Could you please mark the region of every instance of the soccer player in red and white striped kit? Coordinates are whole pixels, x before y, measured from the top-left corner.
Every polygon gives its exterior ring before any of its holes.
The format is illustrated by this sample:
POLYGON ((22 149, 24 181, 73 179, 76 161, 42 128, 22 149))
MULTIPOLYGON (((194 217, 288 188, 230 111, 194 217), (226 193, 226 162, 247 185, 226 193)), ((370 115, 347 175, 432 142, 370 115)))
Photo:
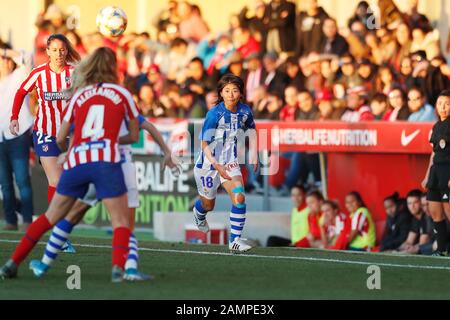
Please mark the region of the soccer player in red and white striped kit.
POLYGON ((11 133, 17 135, 19 131, 19 124, 18 120, 21 107, 24 100, 29 93, 36 89, 39 103, 37 114, 34 124, 33 131, 33 135, 34 147, 44 169, 48 182, 48 202, 50 203, 56 188, 62 169, 57 163, 57 158, 61 152, 56 143, 56 139, 62 120, 63 113, 67 106, 68 98, 65 93, 65 90, 69 89, 72 73, 76 63, 80 60, 80 56, 72 46, 68 39, 63 34, 52 34, 47 41, 47 53, 49 57, 49 62, 34 68, 18 90, 15 96, 10 125, 10 129, 11 133))
POLYGON ((107 48, 99 48, 88 58, 78 65, 73 78, 74 84, 71 91, 75 92, 67 109, 57 139, 58 144, 64 152, 67 148, 66 138, 69 134, 71 126, 74 125, 73 137, 68 153, 61 154, 60 161, 64 161, 64 169, 58 183, 56 192, 47 211, 31 224, 9 260, 0 270, 0 278, 16 278, 19 266, 44 234, 67 215, 76 200, 84 197, 91 183, 95 185, 98 200, 102 200, 110 215, 113 228, 112 251, 112 282, 119 282, 123 280, 124 268, 128 253, 128 244, 130 236, 129 210, 127 206, 127 190, 121 165, 121 158, 117 144, 129 144, 138 141, 138 111, 130 93, 124 88, 118 85, 117 62, 114 52, 107 48), (119 132, 122 122, 128 119, 129 133, 119 138, 119 132))

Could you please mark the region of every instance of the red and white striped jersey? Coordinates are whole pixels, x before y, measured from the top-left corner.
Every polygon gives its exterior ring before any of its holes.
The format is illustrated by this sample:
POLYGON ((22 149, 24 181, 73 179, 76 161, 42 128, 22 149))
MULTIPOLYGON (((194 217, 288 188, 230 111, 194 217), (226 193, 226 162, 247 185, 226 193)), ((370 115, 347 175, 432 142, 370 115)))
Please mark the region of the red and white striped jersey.
POLYGON ((108 162, 120 162, 121 158, 118 148, 118 141, 121 125, 124 120, 128 121, 138 116, 138 110, 132 97, 128 90, 116 84, 104 83, 86 87, 77 91, 72 98, 62 120, 74 125, 74 131, 72 145, 69 151, 68 159, 64 165, 64 169, 69 169, 82 164, 101 161, 108 162))
MULTIPOLYGON (((48 62, 33 69, 18 91, 17 96, 23 97, 27 94, 36 89, 38 98, 39 105, 37 115, 34 124, 33 130, 39 131, 45 134, 56 137, 62 121, 63 111, 66 109, 68 101, 64 91, 70 87, 70 82, 71 76, 75 67, 71 65, 66 65, 61 73, 56 73, 52 71, 48 62)), ((17 119, 20 111, 21 103, 18 106, 15 100, 13 111, 12 119, 17 119)))
POLYGON ((366 216, 360 209, 359 211, 355 212, 351 217, 351 230, 357 230, 360 235, 365 234, 363 233, 368 233, 369 227, 369 222, 366 216))

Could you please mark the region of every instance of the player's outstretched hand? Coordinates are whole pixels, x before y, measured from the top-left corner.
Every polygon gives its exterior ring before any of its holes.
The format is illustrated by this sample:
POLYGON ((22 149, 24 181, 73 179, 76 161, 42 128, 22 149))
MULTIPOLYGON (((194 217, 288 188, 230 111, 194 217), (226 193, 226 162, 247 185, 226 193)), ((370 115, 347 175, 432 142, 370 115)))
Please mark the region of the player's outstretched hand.
POLYGON ((19 124, 18 120, 11 120, 9 128, 12 135, 17 136, 18 136, 19 132, 19 124))
POLYGON ((216 164, 215 167, 215 168, 219 173, 221 177, 227 180, 231 180, 231 178, 226 171, 226 170, 225 166, 224 166, 220 164, 216 164))
POLYGON ((164 158, 163 164, 163 168, 167 167, 166 166, 170 168, 172 173, 175 177, 177 177, 181 174, 182 170, 181 165, 181 161, 175 155, 171 154, 166 154, 164 158))

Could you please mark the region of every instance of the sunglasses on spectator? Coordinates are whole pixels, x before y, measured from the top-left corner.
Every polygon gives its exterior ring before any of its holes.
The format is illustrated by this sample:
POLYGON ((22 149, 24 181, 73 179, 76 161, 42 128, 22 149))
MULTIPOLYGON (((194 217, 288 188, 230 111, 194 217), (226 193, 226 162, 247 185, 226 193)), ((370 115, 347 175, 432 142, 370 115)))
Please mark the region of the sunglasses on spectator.
POLYGON ((394 96, 389 96, 389 99, 401 99, 402 97, 402 95, 392 95, 394 96))
POLYGON ((408 97, 408 101, 416 102, 421 101, 421 97, 417 97, 413 98, 408 97))

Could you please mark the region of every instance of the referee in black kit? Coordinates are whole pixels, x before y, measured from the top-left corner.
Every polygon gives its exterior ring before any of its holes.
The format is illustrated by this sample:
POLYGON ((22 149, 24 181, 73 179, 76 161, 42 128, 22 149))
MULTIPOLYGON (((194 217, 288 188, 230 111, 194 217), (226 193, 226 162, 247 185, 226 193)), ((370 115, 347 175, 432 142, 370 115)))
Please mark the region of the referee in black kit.
POLYGON ((434 231, 436 235, 437 243, 437 250, 431 255, 436 256, 448 256, 448 237, 446 220, 446 216, 450 218, 450 205, 449 201, 450 195, 450 90, 444 90, 438 97, 436 104, 436 109, 439 119, 433 127, 430 141, 433 146, 433 151, 431 155, 428 169, 425 178, 422 183, 422 187, 427 188, 427 198, 431 215, 434 223, 434 231))

